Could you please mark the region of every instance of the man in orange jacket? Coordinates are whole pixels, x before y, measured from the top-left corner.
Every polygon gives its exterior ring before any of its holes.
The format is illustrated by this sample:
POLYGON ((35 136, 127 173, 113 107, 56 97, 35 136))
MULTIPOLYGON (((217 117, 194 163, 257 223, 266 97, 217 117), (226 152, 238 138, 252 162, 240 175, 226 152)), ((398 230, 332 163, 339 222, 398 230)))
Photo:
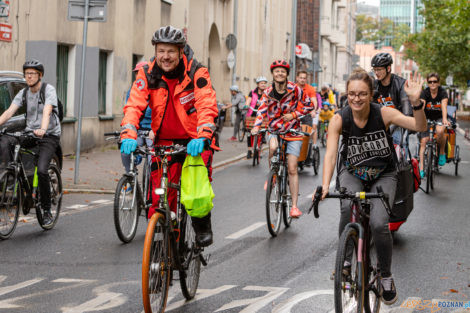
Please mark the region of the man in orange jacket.
MULTIPOLYGON (((155 141, 156 145, 187 144, 187 153, 193 156, 201 155, 208 169, 209 178, 211 178, 212 149, 208 149, 203 152, 204 146, 209 146, 215 129, 214 119, 218 113, 215 91, 212 87, 208 70, 193 58, 193 51, 186 43, 186 39, 182 31, 171 26, 166 26, 159 29, 153 34, 152 43, 155 47, 155 58, 146 66, 140 69, 133 84, 128 101, 124 108, 124 117, 121 123, 121 152, 129 154, 136 149, 137 130, 139 126, 139 121, 148 106, 152 109, 152 118, 151 127, 155 135, 155 141)), ((200 218, 192 218, 193 226, 196 232, 196 240, 200 246, 207 246, 213 244, 210 215, 200 218)), ((168 175, 171 182, 178 183, 184 158, 173 157, 168 175)), ((176 190, 170 190, 168 200, 172 211, 176 212, 176 190)), ((159 186, 161 173, 157 170, 153 170, 151 177, 153 189, 159 186)), ((149 218, 154 212, 158 205, 158 197, 152 197, 152 205, 149 211, 149 218)))

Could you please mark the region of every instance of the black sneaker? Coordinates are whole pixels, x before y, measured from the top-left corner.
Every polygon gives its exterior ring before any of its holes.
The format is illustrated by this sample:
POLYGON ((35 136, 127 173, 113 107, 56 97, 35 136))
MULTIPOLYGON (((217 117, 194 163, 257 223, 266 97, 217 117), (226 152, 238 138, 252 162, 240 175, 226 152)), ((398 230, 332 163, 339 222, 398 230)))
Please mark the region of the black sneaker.
POLYGON ((382 302, 387 305, 391 305, 395 303, 397 301, 398 297, 395 286, 392 276, 382 278, 381 281, 383 291, 382 296, 382 302))
POLYGON ((43 212, 43 224, 44 226, 48 226, 52 224, 53 222, 53 218, 50 209, 45 209, 43 212))

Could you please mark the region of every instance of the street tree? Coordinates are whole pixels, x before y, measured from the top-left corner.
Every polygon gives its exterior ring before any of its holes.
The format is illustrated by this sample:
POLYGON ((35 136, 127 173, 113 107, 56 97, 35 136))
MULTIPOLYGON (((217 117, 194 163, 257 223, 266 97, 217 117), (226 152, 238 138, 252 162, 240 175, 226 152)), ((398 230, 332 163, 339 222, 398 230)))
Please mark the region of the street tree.
POLYGON ((422 73, 437 72, 443 77, 453 74, 455 84, 463 88, 470 77, 470 6, 468 0, 423 0, 423 8, 420 12, 425 20, 425 26, 422 32, 411 35, 405 45, 407 57, 414 60, 419 66, 422 73))

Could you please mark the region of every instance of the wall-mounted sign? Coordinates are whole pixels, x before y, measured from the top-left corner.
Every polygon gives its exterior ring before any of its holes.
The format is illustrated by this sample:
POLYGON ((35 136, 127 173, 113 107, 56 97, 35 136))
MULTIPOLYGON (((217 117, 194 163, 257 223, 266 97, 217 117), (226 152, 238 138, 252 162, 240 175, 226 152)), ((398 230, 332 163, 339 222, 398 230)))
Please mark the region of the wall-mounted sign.
POLYGON ((0 0, 0 18, 7 17, 9 16, 9 5, 10 1, 8 0, 0 0))
POLYGON ((6 41, 11 42, 12 38, 12 27, 10 24, 4 23, 0 23, 0 41, 6 41))

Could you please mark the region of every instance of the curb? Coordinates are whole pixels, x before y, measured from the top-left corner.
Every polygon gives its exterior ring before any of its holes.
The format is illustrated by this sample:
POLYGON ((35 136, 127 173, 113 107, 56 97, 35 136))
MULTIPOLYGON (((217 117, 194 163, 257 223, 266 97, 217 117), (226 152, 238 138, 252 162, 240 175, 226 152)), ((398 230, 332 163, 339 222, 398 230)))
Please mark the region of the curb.
MULTIPOLYGON (((94 194, 114 194, 116 190, 109 190, 87 189, 80 189, 68 188, 64 188, 63 191, 69 193, 74 193, 87 194, 85 193, 94 194)), ((239 155, 225 160, 217 163, 213 165, 213 169, 217 169, 236 162, 238 161, 246 158, 246 153, 244 153, 239 155)), ((269 148, 267 146, 262 149, 263 152, 269 148)))

